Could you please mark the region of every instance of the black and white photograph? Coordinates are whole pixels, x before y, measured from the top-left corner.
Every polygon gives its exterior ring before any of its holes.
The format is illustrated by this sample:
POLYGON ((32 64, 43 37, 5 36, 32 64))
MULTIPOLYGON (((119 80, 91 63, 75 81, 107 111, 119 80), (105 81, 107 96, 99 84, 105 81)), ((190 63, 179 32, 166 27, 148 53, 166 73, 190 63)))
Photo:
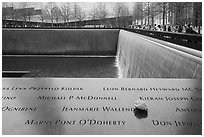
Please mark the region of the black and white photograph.
POLYGON ((1 2, 2 8, 2 135, 202 135, 202 5, 202 1, 191 2, 187 1, 162 1, 158 2, 150 1, 138 1, 90 1, 86 2, 74 1, 47 1, 31 2, 27 1, 1 2))

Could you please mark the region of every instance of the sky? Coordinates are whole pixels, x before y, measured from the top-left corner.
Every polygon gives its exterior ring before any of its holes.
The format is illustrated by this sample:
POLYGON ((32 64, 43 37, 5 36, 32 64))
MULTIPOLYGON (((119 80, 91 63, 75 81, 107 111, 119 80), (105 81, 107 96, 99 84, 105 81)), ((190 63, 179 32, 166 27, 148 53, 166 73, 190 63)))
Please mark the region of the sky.
MULTIPOLYGON (((96 6, 98 2, 76 2, 77 4, 78 5, 81 7, 85 10, 90 10, 95 4, 96 6)), ((47 2, 27 2, 28 6, 29 7, 33 7, 37 9, 40 9, 41 8, 41 4, 46 5, 47 2)), ((116 2, 105 2, 106 8, 109 9, 113 9, 115 5, 116 2)), ((128 2, 126 3, 129 8, 132 8, 133 2, 128 2)), ((13 3, 17 9, 18 7, 19 9, 19 3, 21 2, 13 2, 13 3)), ((57 2, 56 1, 57 5, 61 6, 59 5, 63 5, 63 2, 57 2)), ((69 4, 73 5, 75 2, 72 2, 69 4)), ((10 3, 8 2, 7 2, 10 6, 11 5, 11 1, 10 3)))

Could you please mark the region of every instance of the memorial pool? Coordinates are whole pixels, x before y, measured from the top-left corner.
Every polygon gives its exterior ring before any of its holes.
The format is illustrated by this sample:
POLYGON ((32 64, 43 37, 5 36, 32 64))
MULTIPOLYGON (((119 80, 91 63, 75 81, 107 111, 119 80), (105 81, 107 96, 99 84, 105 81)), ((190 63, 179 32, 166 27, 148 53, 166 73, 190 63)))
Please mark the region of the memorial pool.
POLYGON ((2 37, 3 71, 3 76, 6 74, 5 71, 17 71, 23 71, 23 77, 53 77, 76 78, 119 78, 117 77, 126 78, 175 78, 198 79, 202 79, 202 55, 201 51, 198 51, 167 42, 144 36, 120 29, 43 29, 4 29, 2 32, 2 37), (29 72, 31 73, 24 73, 24 71, 29 72), (72 56, 77 57, 78 58, 73 58, 72 56), (57 57, 52 55, 57 55, 57 57))

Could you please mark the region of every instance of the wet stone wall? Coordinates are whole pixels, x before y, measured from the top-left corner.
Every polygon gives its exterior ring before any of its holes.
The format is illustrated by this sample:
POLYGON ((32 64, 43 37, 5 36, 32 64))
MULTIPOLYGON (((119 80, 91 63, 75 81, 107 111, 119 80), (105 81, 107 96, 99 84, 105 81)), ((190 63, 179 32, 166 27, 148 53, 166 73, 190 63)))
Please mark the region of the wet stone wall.
POLYGON ((141 39, 140 35, 122 30, 121 30, 119 34, 118 45, 118 51, 117 56, 119 61, 120 75, 121 77, 126 78, 182 78, 197 79, 201 79, 202 77, 202 58, 197 57, 180 51, 153 43, 147 40, 141 39))
POLYGON ((117 44, 119 29, 43 29, 27 29, 29 30, 23 29, 2 29, 2 48, 3 54, 42 54, 71 55, 85 55, 115 55, 117 51, 117 44))

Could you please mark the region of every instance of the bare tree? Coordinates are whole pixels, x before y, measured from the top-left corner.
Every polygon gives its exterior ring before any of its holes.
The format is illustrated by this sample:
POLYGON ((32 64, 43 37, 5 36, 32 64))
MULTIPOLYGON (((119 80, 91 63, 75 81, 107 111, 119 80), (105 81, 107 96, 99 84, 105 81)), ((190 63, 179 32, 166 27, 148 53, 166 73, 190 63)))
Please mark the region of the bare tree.
POLYGON ((183 7, 185 3, 179 2, 156 2, 155 5, 155 15, 160 15, 161 19, 160 17, 160 23, 163 25, 167 24, 168 19, 169 17, 170 24, 174 24, 174 23, 178 25, 181 25, 182 23, 182 18, 183 18, 182 16, 184 7, 183 7))
POLYGON ((9 14, 9 12, 8 7, 9 7, 7 2, 3 2, 2 5, 2 19, 5 20, 8 18, 9 14))
POLYGON ((16 25, 17 20, 21 17, 20 16, 19 12, 17 12, 16 8, 14 3, 12 1, 11 6, 11 7, 14 9, 9 12, 11 12, 10 15, 11 20, 15 22, 13 25, 13 27, 16 27, 17 23, 16 25))
POLYGON ((80 25, 81 27, 81 23, 82 21, 85 17, 86 16, 84 12, 83 12, 81 7, 78 7, 77 16, 78 21, 79 19, 80 25))
POLYGON ((102 21, 109 16, 108 15, 108 14, 105 4, 101 2, 100 4, 99 2, 97 9, 98 7, 98 11, 97 15, 100 20, 100 24, 102 25, 102 21))
POLYGON ((89 14, 91 18, 92 21, 93 19, 94 26, 95 28, 95 20, 98 19, 97 12, 98 14, 98 9, 94 6, 91 10, 90 14, 89 14))
MULTIPOLYGON (((160 24, 164 25, 169 24, 174 25, 178 25, 182 26, 191 23, 189 24, 193 24, 193 26, 198 26, 199 28, 198 24, 202 25, 201 24, 202 17, 202 13, 200 12, 202 8, 201 3, 197 2, 198 3, 190 2, 155 2, 151 3, 144 3, 143 7, 144 7, 141 15, 145 16, 149 20, 148 23, 149 25, 150 23, 150 18, 153 26, 155 19, 155 17, 159 18, 160 24)), ((142 20, 142 18, 139 13, 140 11, 140 7, 138 3, 136 3, 133 10, 133 18, 137 20, 142 20)))
POLYGON ((57 24, 57 28, 59 24, 58 24, 61 16, 61 12, 60 8, 56 5, 55 4, 53 11, 54 9, 54 20, 55 20, 57 24))
MULTIPOLYGON (((76 4, 78 3, 74 3, 73 14, 75 21, 75 28, 76 26, 76 22, 77 20, 81 23, 81 22, 85 17, 85 13, 83 12, 81 7, 76 4)), ((80 25, 81 25, 81 24, 80 24, 80 25)))
POLYGON ((122 17, 121 22, 123 27, 127 26, 128 24, 128 22, 127 17, 130 16, 130 12, 128 7, 124 2, 122 5, 120 16, 122 17))
POLYGON ((145 13, 144 13, 147 18, 147 23, 144 24, 150 25, 150 11, 151 13, 150 8, 150 2, 147 2, 145 6, 145 11, 144 9, 145 13))
POLYGON ((64 3, 62 7, 61 8, 61 14, 62 18, 64 21, 64 22, 68 28, 69 24, 68 24, 71 14, 71 8, 70 3, 64 3))
POLYGON ((122 2, 119 2, 115 4, 114 11, 116 17, 117 27, 121 27, 122 23, 121 25, 122 22, 124 27, 127 21, 125 18, 127 17, 125 16, 130 16, 129 8, 127 7, 126 3, 122 2))
POLYGON ((8 17, 9 19, 10 11, 14 9, 9 9, 9 6, 7 2, 3 2, 2 5, 2 17, 4 24, 1 25, 7 26, 6 25, 8 17))
MULTIPOLYGON (((180 25, 184 25, 184 21, 185 23, 184 18, 185 14, 184 16, 185 12, 184 14, 184 8, 186 3, 184 2, 175 2, 173 3, 172 4, 173 8, 171 12, 176 16, 173 17, 174 21, 174 24, 180 25)), ((163 3, 159 4, 162 5, 162 4, 163 3)), ((163 16, 164 18, 164 15, 163 16)))
POLYGON ((166 13, 167 9, 166 11, 167 7, 167 3, 165 2, 160 3, 162 4, 162 16, 163 22, 162 20, 163 24, 163 27, 165 25, 165 21, 166 13))
POLYGON ((27 9, 27 14, 29 25, 29 27, 32 25, 30 24, 31 22, 31 17, 32 17, 34 13, 34 9, 32 7, 31 9, 27 9))
POLYGON ((155 3, 156 7, 156 12, 160 17, 159 21, 160 19, 160 24, 163 24, 164 25, 166 20, 165 19, 167 10, 166 6, 166 2, 157 2, 155 3))
POLYGON ((145 23, 147 25, 152 26, 150 25, 154 26, 154 17, 156 16, 155 12, 156 14, 156 9, 155 2, 146 2, 148 3, 143 3, 143 17, 146 18, 145 23))
MULTIPOLYGON (((144 24, 145 24, 149 25, 154 26, 154 22, 155 22, 154 20, 155 16, 159 15, 163 15, 164 19, 166 18, 166 11, 167 13, 166 3, 156 2, 147 2, 145 3, 141 2, 137 2, 134 4, 133 11, 133 18, 136 22, 134 23, 139 24, 139 21, 141 21, 141 26, 143 23, 143 19, 146 18, 144 24)), ((165 22, 164 20, 163 22, 165 22)))
POLYGON ((151 26, 154 27, 154 23, 155 23, 154 19, 156 15, 157 11, 156 7, 156 3, 155 2, 151 2, 153 3, 150 3, 150 16, 151 22, 151 26))
POLYGON ((194 13, 193 25, 197 27, 198 25, 198 32, 200 35, 200 28, 202 25, 202 3, 200 2, 193 2, 193 11, 194 9, 193 15, 194 13))
POLYGON ((143 18, 144 14, 143 16, 144 12, 143 14, 144 7, 143 9, 143 3, 141 2, 137 2, 134 4, 133 11, 133 18, 136 22, 136 24, 139 24, 139 21, 141 21, 140 25, 141 24, 142 26, 143 22, 143 18))
POLYGON ((170 2, 166 4, 168 4, 170 8, 166 10, 170 10, 171 14, 175 16, 171 16, 172 24, 177 25, 181 25, 192 24, 194 26, 198 27, 198 33, 200 33, 200 28, 202 20, 202 4, 199 2, 176 2, 172 3, 170 2))
POLYGON ((22 9, 19 9, 20 15, 20 16, 23 20, 23 27, 26 27, 28 15, 28 12, 27 5, 28 7, 27 2, 21 2, 20 4, 20 8, 22 9))
POLYGON ((115 26, 119 27, 120 26, 120 22, 119 19, 121 15, 122 7, 124 3, 120 2, 117 2, 115 5, 114 10, 113 8, 114 12, 114 15, 115 13, 117 25, 115 26))
POLYGON ((75 21, 75 26, 76 28, 76 23, 78 11, 79 6, 75 3, 74 2, 73 14, 75 21))
POLYGON ((55 18, 54 12, 56 4, 57 3, 52 2, 48 2, 50 3, 47 3, 46 8, 46 14, 47 14, 46 16, 51 22, 53 28, 53 25, 55 18))
POLYGON ((39 16, 40 21, 41 19, 41 27, 44 27, 44 22, 46 18, 47 13, 46 15, 46 9, 41 2, 41 10, 39 16))

